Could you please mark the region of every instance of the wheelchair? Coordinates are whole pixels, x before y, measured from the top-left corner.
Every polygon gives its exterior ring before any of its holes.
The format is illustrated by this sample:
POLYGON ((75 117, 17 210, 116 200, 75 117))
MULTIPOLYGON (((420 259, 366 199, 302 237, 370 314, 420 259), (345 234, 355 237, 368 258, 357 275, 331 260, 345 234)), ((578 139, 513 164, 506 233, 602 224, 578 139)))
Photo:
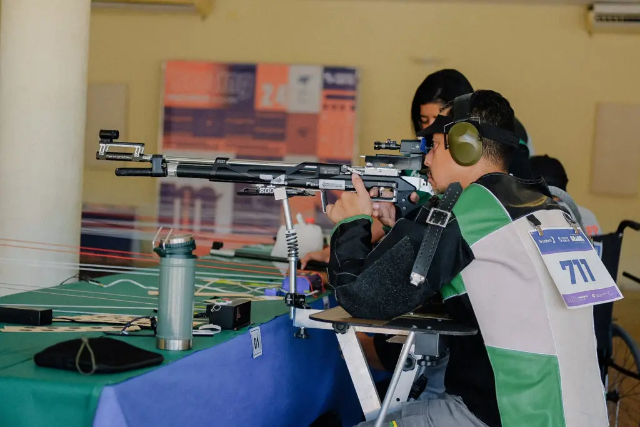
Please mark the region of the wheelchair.
MULTIPOLYGON (((640 427, 640 349, 638 344, 624 328, 617 324, 613 316, 613 303, 608 303, 594 306, 594 325, 597 342, 597 349, 601 376, 604 386, 609 417, 610 427, 640 427)), ((603 263, 613 278, 617 279, 624 229, 629 228, 640 232, 640 223, 626 220, 621 222, 615 232, 603 235, 593 236, 594 245, 600 253, 603 263)), ((626 272, 622 275, 640 284, 640 278, 626 272)))

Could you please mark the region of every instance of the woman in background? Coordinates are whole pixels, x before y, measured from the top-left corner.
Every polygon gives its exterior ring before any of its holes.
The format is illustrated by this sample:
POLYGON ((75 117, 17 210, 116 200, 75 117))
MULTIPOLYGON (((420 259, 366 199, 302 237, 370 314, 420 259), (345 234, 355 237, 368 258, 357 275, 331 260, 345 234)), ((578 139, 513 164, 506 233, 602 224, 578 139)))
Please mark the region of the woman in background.
POLYGON ((416 134, 430 125, 440 113, 440 109, 447 103, 459 96, 473 92, 473 87, 462 73, 453 69, 444 69, 428 75, 417 89, 414 95, 411 106, 411 120, 416 134))

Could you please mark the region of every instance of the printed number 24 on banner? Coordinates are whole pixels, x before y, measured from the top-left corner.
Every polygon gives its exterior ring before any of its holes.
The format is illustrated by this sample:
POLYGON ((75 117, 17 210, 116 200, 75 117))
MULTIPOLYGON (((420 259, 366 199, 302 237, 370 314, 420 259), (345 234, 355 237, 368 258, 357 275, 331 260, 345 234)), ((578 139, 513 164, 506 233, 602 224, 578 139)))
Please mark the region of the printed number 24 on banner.
POLYGON ((260 64, 257 66, 255 108, 257 111, 274 112, 286 112, 288 103, 287 92, 289 73, 289 68, 287 65, 269 64, 260 64))
POLYGON ((272 108, 277 109, 286 109, 287 103, 286 89, 287 89, 285 84, 275 85, 271 83, 263 83, 259 95, 259 105, 260 109, 272 108))
POLYGON ((536 231, 531 231, 530 234, 537 247, 548 270, 568 309, 610 302, 621 299, 622 295, 598 255, 587 238, 582 232, 576 234, 573 228, 544 228, 541 235, 536 231))

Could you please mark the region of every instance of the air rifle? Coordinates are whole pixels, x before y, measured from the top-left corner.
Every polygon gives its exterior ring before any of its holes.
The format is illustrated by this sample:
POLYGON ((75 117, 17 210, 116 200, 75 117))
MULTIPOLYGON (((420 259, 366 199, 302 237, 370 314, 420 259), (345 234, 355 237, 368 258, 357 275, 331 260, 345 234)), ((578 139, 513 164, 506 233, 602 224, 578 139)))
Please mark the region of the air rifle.
POLYGON ((217 157, 213 159, 188 158, 144 153, 145 143, 117 142, 120 133, 116 130, 100 130, 99 135, 99 150, 96 154, 97 160, 103 160, 151 163, 151 168, 118 168, 114 171, 117 176, 174 177, 205 179, 215 182, 225 182, 242 183, 252 185, 237 193, 243 195, 256 195, 273 196, 276 188, 285 186, 287 196, 313 196, 318 190, 321 194, 323 211, 326 207, 325 190, 355 191, 351 178, 354 173, 360 175, 367 189, 377 188, 390 190, 383 193, 390 197, 375 197, 374 201, 392 202, 398 207, 403 217, 413 206, 408 197, 415 191, 432 192, 429 184, 421 177, 403 176, 403 170, 421 170, 423 154, 420 150, 420 140, 404 140, 399 144, 390 140, 374 143, 374 149, 398 150, 402 155, 387 155, 365 156, 365 167, 339 164, 309 162, 295 163, 285 163, 265 161, 230 159, 226 157, 217 157), (127 149, 133 152, 117 152, 112 149, 127 149))

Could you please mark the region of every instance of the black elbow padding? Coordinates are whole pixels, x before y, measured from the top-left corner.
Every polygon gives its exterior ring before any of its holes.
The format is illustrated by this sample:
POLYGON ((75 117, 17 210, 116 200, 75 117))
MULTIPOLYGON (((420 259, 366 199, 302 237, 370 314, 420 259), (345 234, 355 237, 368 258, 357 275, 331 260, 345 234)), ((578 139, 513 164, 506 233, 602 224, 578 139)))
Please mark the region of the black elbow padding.
POLYGON ((353 317, 369 319, 389 320, 412 311, 429 301, 438 293, 443 285, 449 282, 473 260, 473 254, 469 246, 462 237, 457 221, 451 221, 443 231, 425 283, 417 286, 410 284, 410 274, 427 226, 401 219, 374 250, 367 257, 364 270, 356 279, 335 288, 337 302, 353 317))

